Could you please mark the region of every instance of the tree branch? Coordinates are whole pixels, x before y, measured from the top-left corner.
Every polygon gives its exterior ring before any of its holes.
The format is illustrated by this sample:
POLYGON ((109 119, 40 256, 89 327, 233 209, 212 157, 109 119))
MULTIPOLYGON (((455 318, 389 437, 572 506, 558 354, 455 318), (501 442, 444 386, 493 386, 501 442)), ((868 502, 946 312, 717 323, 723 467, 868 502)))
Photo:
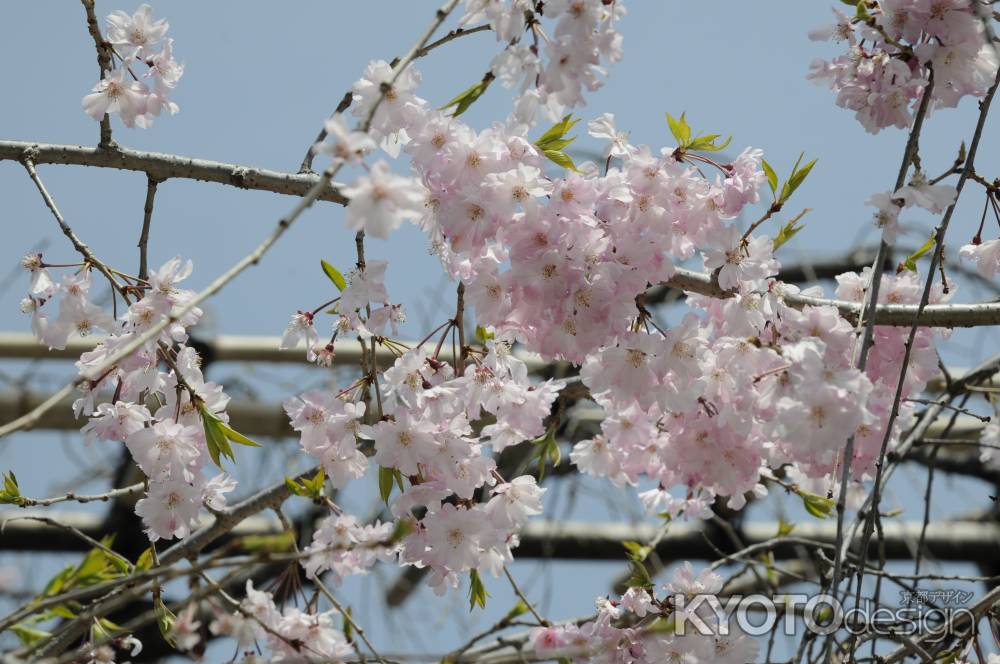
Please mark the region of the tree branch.
MULTIPOLYGON (((161 182, 173 178, 217 183, 244 189, 260 190, 287 195, 304 196, 324 178, 315 174, 297 174, 174 155, 121 148, 110 150, 74 145, 63 145, 6 140, 0 140, 0 160, 22 161, 26 150, 30 150, 32 160, 36 165, 45 164, 77 165, 140 172, 161 182)), ((330 201, 343 205, 348 201, 333 184, 323 182, 314 200, 330 201)))

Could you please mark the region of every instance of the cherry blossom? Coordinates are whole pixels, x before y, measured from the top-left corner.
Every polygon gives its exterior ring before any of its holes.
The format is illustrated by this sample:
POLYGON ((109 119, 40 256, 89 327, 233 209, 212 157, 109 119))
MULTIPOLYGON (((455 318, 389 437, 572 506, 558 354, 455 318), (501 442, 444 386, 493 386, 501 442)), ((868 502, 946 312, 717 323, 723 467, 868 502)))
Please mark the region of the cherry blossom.
POLYGON ((985 278, 992 279, 1000 269, 1000 239, 990 241, 968 244, 961 247, 959 253, 961 257, 974 263, 977 271, 985 278))
POLYGON ((388 164, 380 160, 371 167, 369 175, 362 176, 350 184, 342 187, 342 193, 350 199, 347 208, 347 226, 353 230, 364 230, 367 234, 383 239, 388 239, 388 233, 399 226, 405 218, 414 219, 422 215, 425 196, 424 188, 415 179, 395 175, 390 172, 388 164))

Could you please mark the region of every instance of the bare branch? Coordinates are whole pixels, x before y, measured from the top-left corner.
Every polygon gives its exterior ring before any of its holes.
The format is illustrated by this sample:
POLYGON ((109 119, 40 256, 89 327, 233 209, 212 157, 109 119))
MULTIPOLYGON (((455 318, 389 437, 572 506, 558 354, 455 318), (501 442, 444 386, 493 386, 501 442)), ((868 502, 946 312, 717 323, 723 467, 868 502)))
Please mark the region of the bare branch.
POLYGON ((26 150, 30 150, 31 159, 36 165, 45 164, 77 165, 140 172, 161 182, 172 178, 205 181, 246 189, 266 191, 287 195, 304 196, 320 183, 320 189, 314 194, 315 200, 329 201, 344 205, 347 201, 332 184, 315 174, 297 174, 193 158, 121 148, 112 151, 92 147, 0 140, 0 160, 22 161, 26 150))
POLYGON ((140 256, 138 274, 139 279, 143 281, 148 280, 148 242, 155 197, 159 181, 151 176, 147 176, 147 191, 144 206, 144 214, 142 227, 139 240, 137 245, 139 250, 140 256))

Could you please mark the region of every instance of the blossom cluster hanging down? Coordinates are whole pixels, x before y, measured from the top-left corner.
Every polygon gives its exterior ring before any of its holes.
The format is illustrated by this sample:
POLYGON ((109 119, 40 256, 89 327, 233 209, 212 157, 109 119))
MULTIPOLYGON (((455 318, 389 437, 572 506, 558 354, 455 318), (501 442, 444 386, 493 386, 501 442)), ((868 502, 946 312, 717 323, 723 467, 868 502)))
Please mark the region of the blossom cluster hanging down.
POLYGON ((184 65, 177 62, 173 55, 173 39, 165 38, 169 25, 165 19, 153 20, 151 7, 144 3, 132 16, 119 9, 106 17, 107 28, 106 41, 112 53, 113 67, 82 101, 84 111, 96 120, 101 120, 106 114, 117 113, 126 127, 148 128, 164 109, 171 115, 178 113, 179 106, 169 98, 184 71, 184 65), (145 72, 136 72, 140 64, 145 66, 145 72))
POLYGON ((984 18, 975 14, 981 3, 965 0, 881 0, 877 2, 859 1, 855 16, 849 16, 838 8, 833 9, 836 19, 834 24, 809 33, 814 40, 833 40, 846 44, 847 52, 830 61, 815 59, 808 77, 827 84, 837 94, 836 105, 854 111, 857 119, 868 132, 875 133, 886 127, 908 128, 926 87, 930 85, 933 70, 933 86, 928 108, 953 107, 965 96, 982 97, 990 85, 998 65, 996 50, 987 42, 984 18))
MULTIPOLYGON (((890 408, 905 334, 897 329, 877 327, 879 356, 864 375, 854 368, 854 328, 832 307, 789 308, 782 298, 796 288, 773 279, 779 268, 770 237, 739 233, 733 220, 760 200, 760 188, 768 182, 760 150, 747 148, 731 163, 719 164, 697 153, 702 144, 678 127, 679 145, 660 149, 632 145, 607 113, 588 125, 591 135, 608 141, 605 169, 586 163, 558 178, 546 174, 545 136, 532 142, 524 129, 499 124, 479 132, 434 108, 407 88, 405 112, 377 111, 382 130, 397 136, 421 180, 405 186, 425 189, 426 211, 420 220, 449 273, 465 282, 479 324, 546 357, 580 363, 583 381, 607 415, 600 435, 576 445, 571 458, 582 470, 626 485, 648 476, 662 487, 642 495, 651 511, 704 516, 716 496, 727 496, 733 508, 742 506, 750 493, 763 491, 761 472, 768 467, 795 462, 810 477, 827 477, 836 467, 847 436, 858 436, 852 474, 859 479, 871 470, 883 433, 877 425, 890 408), (689 313, 678 325, 663 329, 640 302, 645 289, 672 276, 675 262, 699 255, 730 298, 689 296, 688 301, 703 314, 689 313), (713 179, 702 172, 706 162, 718 171, 713 179), (682 486, 684 497, 675 499, 669 488, 682 486)), ((381 233, 415 212, 381 197, 382 211, 375 214, 366 197, 353 217, 354 200, 348 204, 349 224, 381 233)), ((954 197, 954 188, 915 182, 894 195, 901 202, 939 211, 954 197)), ((906 395, 920 390, 934 367, 931 331, 921 331, 906 395)), ((918 302, 916 279, 905 274, 882 294, 893 302, 918 302)), ((377 173, 358 178, 376 189, 377 173)), ((560 138, 573 123, 563 120, 560 138)))
MULTIPOLYGON (((204 419, 229 422, 225 411, 229 400, 220 385, 204 379, 196 350, 184 343, 188 340, 186 329, 199 321, 202 311, 196 307, 174 321, 159 335, 97 377, 81 385, 82 394, 73 404, 75 415, 89 418, 82 430, 87 441, 104 440, 124 443, 149 482, 146 494, 135 507, 151 539, 185 537, 191 532, 204 505, 218 510, 225 506, 225 494, 233 490, 237 482, 223 473, 207 479, 203 471, 210 457, 204 419)), ((151 274, 141 290, 131 283, 125 292, 143 292, 117 320, 88 298, 94 270, 86 263, 55 281, 41 254, 28 254, 21 263, 31 273, 31 284, 21 309, 32 315, 32 327, 40 342, 52 348, 65 348, 68 337, 89 335, 96 328, 108 333, 92 351, 84 352, 76 364, 81 373, 103 365, 111 355, 188 303, 195 293, 177 286, 192 273, 192 263, 175 257, 151 274), (57 318, 49 315, 57 297, 59 309, 57 318)))

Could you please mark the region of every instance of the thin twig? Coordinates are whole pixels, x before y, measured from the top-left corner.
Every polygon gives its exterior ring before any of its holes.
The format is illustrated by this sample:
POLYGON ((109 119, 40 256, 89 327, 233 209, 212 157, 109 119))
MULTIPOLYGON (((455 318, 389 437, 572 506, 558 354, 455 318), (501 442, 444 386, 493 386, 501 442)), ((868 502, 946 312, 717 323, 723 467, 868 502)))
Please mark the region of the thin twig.
POLYGON ((23 498, 19 501, 18 506, 23 507, 46 506, 63 502, 75 502, 79 503, 100 502, 105 502, 112 499, 133 494, 143 490, 144 484, 141 482, 123 488, 115 489, 99 494, 86 495, 82 494, 79 495, 71 492, 55 497, 39 499, 23 498))
POLYGON ((524 594, 518 585, 507 567, 505 565, 503 568, 505 574, 515 593, 524 604, 525 606, 540 624, 544 626, 548 626, 552 624, 541 616, 524 594))

